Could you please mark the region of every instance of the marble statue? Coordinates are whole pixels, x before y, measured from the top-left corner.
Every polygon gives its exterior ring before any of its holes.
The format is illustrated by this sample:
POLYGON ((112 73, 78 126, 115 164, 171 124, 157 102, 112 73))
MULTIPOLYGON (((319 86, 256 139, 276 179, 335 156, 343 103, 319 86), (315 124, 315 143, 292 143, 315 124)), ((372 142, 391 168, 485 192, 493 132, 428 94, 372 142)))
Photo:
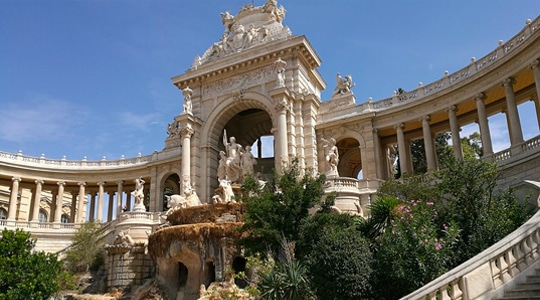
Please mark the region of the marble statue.
POLYGON ((338 149, 336 145, 336 141, 333 137, 328 140, 322 138, 323 145, 322 146, 326 149, 326 153, 325 158, 330 168, 329 172, 327 173, 330 175, 334 175, 338 176, 337 168, 339 161, 339 156, 338 149))
POLYGON ((134 243, 134 241, 128 233, 127 231, 122 230, 121 229, 115 237, 113 244, 116 245, 127 245, 125 246, 133 245, 134 243))
POLYGON ((144 185, 145 181, 140 177, 134 180, 135 184, 135 190, 131 192, 131 194, 135 199, 135 206, 141 206, 141 204, 144 208, 144 202, 143 204, 144 198, 144 185))
POLYGON ((221 190, 218 194, 213 196, 212 198, 214 203, 234 203, 236 202, 234 198, 234 192, 232 188, 231 183, 228 179, 223 179, 219 181, 219 186, 221 190))
POLYGON ((249 174, 250 175, 254 175, 254 165, 257 164, 257 161, 251 152, 251 146, 247 145, 241 155, 241 160, 242 174, 244 178, 249 174))
POLYGON ((184 95, 184 99, 183 112, 184 113, 192 114, 192 99, 191 101, 192 93, 192 89, 188 87, 187 87, 182 90, 182 94, 184 95))
POLYGON ((227 155, 225 151, 220 151, 220 157, 217 172, 218 181, 225 179, 226 179, 226 167, 227 155))
POLYGON ((350 75, 346 75, 344 80, 338 72, 336 76, 337 85, 333 92, 333 96, 340 94, 351 93, 351 89, 356 85, 352 82, 352 76, 350 75))
POLYGON ((285 68, 287 64, 288 63, 280 58, 274 62, 275 66, 276 66, 277 78, 277 87, 284 87, 285 85, 285 73, 286 69, 285 68))
POLYGON ((225 147, 226 151, 227 157, 225 165, 226 173, 226 178, 233 183, 238 182, 241 178, 242 172, 240 160, 240 155, 243 150, 241 145, 236 142, 236 137, 230 137, 229 142, 227 142, 227 137, 226 130, 224 130, 223 143, 225 147))

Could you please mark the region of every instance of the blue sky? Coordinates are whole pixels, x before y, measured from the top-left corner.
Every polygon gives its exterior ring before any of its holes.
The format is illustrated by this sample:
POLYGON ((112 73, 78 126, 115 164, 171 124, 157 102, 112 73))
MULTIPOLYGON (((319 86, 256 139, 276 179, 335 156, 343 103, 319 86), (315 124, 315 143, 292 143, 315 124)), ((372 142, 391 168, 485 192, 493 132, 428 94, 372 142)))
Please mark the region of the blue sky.
MULTIPOLYGON (((228 10, 234 15, 251 0, 195 0, 191 1, 151 0, 16 1, 2 0, 0 4, 0 94, 0 151, 16 153, 20 150, 26 155, 60 159, 64 155, 69 159, 78 160, 86 156, 91 160, 108 159, 150 154, 163 149, 168 124, 182 109, 182 94, 171 82, 170 78, 184 73, 190 66, 195 55, 200 55, 222 36, 223 29, 220 13, 228 10)), ((449 1, 421 0, 371 0, 321 0, 303 1, 284 0, 277 2, 288 10, 284 22, 295 35, 306 35, 323 61, 319 69, 328 86, 321 97, 328 100, 335 85, 335 73, 351 74, 356 85, 353 91, 359 104, 371 97, 376 101, 391 96, 394 89, 413 90, 420 81, 426 84, 441 78, 445 70, 454 72, 467 65, 473 56, 480 58, 496 48, 498 40, 508 40, 525 26, 525 19, 535 19, 540 13, 540 3, 534 0, 453 0, 449 1)), ((504 122, 495 117, 490 123, 495 151, 502 149, 509 143, 504 122)), ((534 122, 532 103, 521 107, 522 123, 534 122)), ((537 126, 524 126, 524 136, 529 138, 538 134, 537 126)), ((265 0, 255 0, 254 5, 262 5, 265 0)), ((462 133, 466 134, 475 129, 465 128, 462 133)))

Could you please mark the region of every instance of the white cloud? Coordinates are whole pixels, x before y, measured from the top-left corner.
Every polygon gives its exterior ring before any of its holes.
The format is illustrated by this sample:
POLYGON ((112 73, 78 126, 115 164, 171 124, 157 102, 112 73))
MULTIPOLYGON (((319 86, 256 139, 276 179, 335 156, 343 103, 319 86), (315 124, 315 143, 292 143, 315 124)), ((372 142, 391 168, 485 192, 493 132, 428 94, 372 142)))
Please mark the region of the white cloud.
POLYGON ((158 113, 140 114, 138 115, 132 112, 125 112, 120 115, 120 121, 126 126, 128 126, 133 129, 148 131, 148 127, 154 125, 159 124, 160 117, 158 113))
POLYGON ((42 95, 33 95, 21 101, 14 101, 9 103, 2 109, 3 119, 0 123, 0 139, 11 142, 42 141, 57 141, 67 137, 72 136, 74 132, 73 128, 80 124, 84 114, 80 109, 73 106, 69 102, 42 95))

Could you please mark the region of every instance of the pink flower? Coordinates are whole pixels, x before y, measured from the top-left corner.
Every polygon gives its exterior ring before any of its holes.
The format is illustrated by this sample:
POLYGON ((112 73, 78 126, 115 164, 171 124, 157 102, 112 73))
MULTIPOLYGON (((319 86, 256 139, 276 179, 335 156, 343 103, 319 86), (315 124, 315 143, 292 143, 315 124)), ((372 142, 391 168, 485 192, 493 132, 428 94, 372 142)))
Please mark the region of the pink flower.
POLYGON ((437 250, 441 250, 442 249, 442 245, 438 243, 435 244, 435 249, 437 250))
POLYGON ((435 204, 432 202, 429 202, 425 203, 429 206, 431 206, 435 204))

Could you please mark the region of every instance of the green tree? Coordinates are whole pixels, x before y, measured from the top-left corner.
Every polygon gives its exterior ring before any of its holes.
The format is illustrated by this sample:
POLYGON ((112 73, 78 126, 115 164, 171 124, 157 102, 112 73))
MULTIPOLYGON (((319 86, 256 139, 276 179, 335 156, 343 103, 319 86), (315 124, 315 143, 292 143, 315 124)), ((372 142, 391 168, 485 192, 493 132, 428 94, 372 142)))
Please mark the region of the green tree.
POLYGON ((454 220, 460 228, 460 239, 455 249, 456 263, 460 263, 473 256, 510 233, 527 220, 532 214, 531 208, 524 204, 519 204, 511 190, 503 190, 495 191, 499 174, 498 165, 473 158, 466 158, 462 160, 454 160, 446 169, 438 174, 440 181, 438 187, 444 196, 440 201, 445 204, 442 212, 446 219, 454 220))
POLYGON ((248 195, 242 199, 246 206, 246 211, 244 215, 244 225, 239 229, 247 235, 239 241, 245 247, 248 253, 264 253, 270 251, 277 255, 281 248, 281 241, 283 237, 290 242, 298 240, 300 224, 309 214, 309 209, 320 203, 323 193, 323 184, 326 178, 322 176, 316 178, 308 172, 301 177, 296 160, 289 169, 285 170, 284 175, 278 176, 276 182, 268 182, 262 190, 253 178, 246 178, 244 186, 248 195))
POLYGON ((61 271, 61 264, 58 260, 56 255, 42 252, 34 251, 36 240, 31 238, 30 233, 19 230, 11 231, 4 229, 0 238, 0 300, 11 300, 48 299, 59 289, 58 276, 61 271))
POLYGON ((462 137, 461 140, 463 155, 466 158, 474 158, 478 159, 482 157, 483 155, 483 150, 481 144, 481 137, 479 133, 475 132, 473 133, 467 137, 462 137))
POLYGON ((103 264, 104 260, 103 251, 104 247, 104 243, 101 236, 102 232, 102 228, 99 223, 91 222, 87 222, 82 224, 73 237, 71 246, 66 251, 66 256, 65 260, 67 269, 74 273, 91 271, 95 271, 103 264))

